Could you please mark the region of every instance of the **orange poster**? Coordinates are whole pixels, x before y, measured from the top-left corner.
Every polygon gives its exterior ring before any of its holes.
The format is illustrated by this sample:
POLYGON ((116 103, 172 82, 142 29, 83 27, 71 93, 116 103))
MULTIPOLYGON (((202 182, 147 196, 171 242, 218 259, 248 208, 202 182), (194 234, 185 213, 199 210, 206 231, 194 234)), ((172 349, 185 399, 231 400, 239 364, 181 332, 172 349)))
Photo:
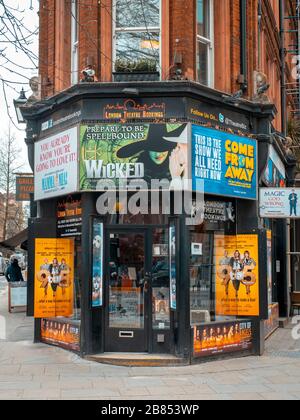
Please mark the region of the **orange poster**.
POLYGON ((35 285, 34 314, 35 318, 43 318, 68 317, 73 315, 74 279, 74 241, 71 239, 35 239, 35 285))
POLYGON ((241 316, 250 317, 259 316, 259 266, 258 243, 258 236, 250 234, 248 235, 226 236, 218 235, 215 238, 215 254, 216 276, 216 315, 221 316, 241 316))

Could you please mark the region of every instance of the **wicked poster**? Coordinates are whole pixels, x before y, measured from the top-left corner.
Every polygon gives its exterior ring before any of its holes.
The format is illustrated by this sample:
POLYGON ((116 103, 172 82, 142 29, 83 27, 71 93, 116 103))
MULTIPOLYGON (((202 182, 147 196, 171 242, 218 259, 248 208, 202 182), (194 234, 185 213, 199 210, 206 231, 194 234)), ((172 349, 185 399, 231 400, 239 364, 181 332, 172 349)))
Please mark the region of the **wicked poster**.
POLYGON ((127 182, 133 180, 145 180, 150 186, 151 180, 176 180, 189 178, 188 163, 188 124, 120 124, 109 124, 82 125, 80 129, 80 190, 103 191, 103 180, 112 180, 117 187, 127 186, 127 182))

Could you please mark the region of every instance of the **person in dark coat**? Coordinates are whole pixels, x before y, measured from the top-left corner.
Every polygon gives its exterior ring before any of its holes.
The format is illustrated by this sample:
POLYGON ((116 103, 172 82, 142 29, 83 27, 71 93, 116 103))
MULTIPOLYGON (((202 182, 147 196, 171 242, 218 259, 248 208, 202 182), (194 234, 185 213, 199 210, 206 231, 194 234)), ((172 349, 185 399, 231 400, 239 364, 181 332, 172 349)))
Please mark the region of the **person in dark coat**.
POLYGON ((14 259, 8 267, 6 271, 5 276, 8 282, 23 282, 24 280, 22 273, 22 271, 19 265, 19 263, 17 259, 14 259))

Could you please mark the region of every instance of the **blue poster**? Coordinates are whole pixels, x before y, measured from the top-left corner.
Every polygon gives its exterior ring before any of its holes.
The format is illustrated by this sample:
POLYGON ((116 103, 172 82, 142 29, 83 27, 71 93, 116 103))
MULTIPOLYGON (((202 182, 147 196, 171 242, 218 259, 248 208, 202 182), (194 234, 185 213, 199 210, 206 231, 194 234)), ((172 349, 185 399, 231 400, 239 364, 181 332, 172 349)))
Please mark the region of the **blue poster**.
POLYGON ((94 221, 93 232, 93 265, 92 288, 92 307, 94 308, 103 306, 103 249, 104 251, 103 244, 104 240, 103 231, 103 224, 98 221, 94 221))
POLYGON ((209 194, 255 200, 257 199, 257 141, 249 138, 230 134, 220 131, 199 126, 192 125, 192 169, 193 191, 201 191, 204 187, 204 192, 209 194))

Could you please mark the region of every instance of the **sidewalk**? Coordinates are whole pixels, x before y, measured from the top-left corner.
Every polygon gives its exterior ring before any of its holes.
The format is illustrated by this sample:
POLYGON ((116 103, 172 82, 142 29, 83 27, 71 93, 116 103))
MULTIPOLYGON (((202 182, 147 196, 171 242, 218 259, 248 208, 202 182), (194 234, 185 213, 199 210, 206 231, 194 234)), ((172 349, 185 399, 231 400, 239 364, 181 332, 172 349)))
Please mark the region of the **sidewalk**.
POLYGON ((129 368, 101 365, 85 361, 66 351, 49 346, 32 344, 33 321, 22 314, 7 315, 7 293, 0 279, 0 315, 7 318, 7 339, 0 342, 0 399, 85 399, 108 400, 112 399, 149 400, 177 400, 192 399, 215 400, 242 399, 253 400, 300 399, 300 341, 294 341, 291 336, 291 329, 280 330, 268 341, 266 354, 262 357, 254 357, 216 362, 194 366, 170 368, 129 368))

